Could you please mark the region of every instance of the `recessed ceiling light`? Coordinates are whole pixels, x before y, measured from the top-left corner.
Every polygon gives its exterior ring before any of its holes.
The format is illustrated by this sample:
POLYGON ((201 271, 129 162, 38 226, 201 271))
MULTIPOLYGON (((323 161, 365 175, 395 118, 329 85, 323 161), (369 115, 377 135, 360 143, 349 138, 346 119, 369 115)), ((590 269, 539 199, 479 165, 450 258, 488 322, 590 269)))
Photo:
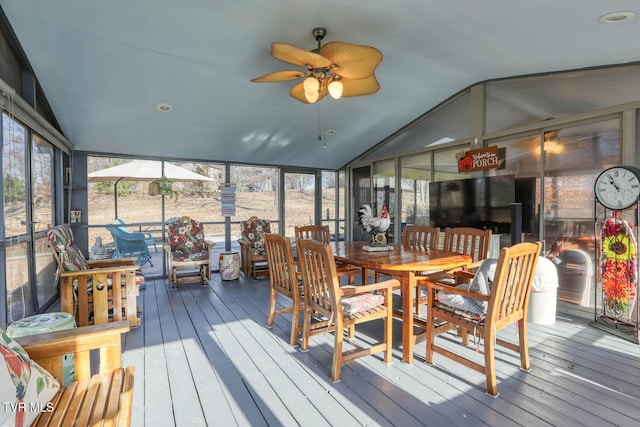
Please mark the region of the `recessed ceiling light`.
POLYGON ((616 23, 628 20, 634 18, 636 14, 630 11, 619 11, 617 12, 612 12, 604 15, 598 18, 598 22, 603 23, 616 23))
POLYGON ((161 112, 168 112, 172 111, 172 106, 168 104, 164 103, 161 103, 156 105, 157 110, 158 110, 161 112))

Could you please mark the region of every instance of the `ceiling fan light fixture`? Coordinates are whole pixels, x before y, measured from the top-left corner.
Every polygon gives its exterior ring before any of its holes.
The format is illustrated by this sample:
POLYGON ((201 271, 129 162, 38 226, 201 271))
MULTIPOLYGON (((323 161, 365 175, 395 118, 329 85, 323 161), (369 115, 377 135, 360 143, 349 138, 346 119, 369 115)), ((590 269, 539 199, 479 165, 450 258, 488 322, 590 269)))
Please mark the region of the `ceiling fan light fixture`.
POLYGON ((305 92, 305 96, 308 102, 311 103, 315 103, 319 98, 319 94, 316 90, 316 92, 310 94, 305 92))
POLYGON ((316 96, 318 92, 320 87, 320 83, 316 77, 312 75, 310 75, 304 80, 303 87, 305 92, 305 96, 306 94, 308 99, 310 95, 316 94, 316 96))
POLYGON ((336 79, 334 79, 328 86, 328 91, 332 98, 336 99, 340 99, 342 96, 343 90, 343 86, 342 82, 336 79))

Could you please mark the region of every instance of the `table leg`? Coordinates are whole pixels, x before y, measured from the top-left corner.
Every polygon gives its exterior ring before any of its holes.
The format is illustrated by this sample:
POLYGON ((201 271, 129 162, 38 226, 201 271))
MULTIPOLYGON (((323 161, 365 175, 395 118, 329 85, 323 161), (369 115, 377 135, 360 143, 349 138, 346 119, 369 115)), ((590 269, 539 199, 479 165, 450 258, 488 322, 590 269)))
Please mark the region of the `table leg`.
POLYGON ((414 302, 413 298, 416 280, 415 279, 415 272, 406 272, 401 279, 402 293, 403 321, 402 329, 403 351, 403 363, 413 364, 413 349, 414 345, 413 326, 413 306, 414 302))

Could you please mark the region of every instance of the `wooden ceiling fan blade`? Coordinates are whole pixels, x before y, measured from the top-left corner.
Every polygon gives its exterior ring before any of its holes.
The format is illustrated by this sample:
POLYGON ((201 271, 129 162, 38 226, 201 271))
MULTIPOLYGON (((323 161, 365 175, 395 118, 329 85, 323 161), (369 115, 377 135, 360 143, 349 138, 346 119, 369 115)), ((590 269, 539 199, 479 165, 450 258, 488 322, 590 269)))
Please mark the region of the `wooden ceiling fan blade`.
POLYGON ((270 72, 259 77, 252 79, 251 82, 277 82, 293 80, 305 77, 306 73, 302 71, 298 70, 287 70, 283 71, 270 72))
MULTIPOLYGON (((304 83, 299 83, 292 88, 290 92, 290 96, 295 99, 306 104, 313 104, 307 100, 304 89, 303 84, 304 83)), ((326 94, 320 91, 318 99, 315 103, 316 103, 323 98, 326 94)))
POLYGON ((343 90, 342 97, 346 97, 368 95, 375 93, 379 90, 380 86, 374 74, 362 79, 350 79, 344 78, 341 80, 343 84, 343 90))
POLYGON ((301 66, 316 68, 330 67, 331 61, 322 55, 301 49, 297 47, 286 43, 274 42, 271 46, 271 55, 282 61, 301 66))
POLYGON ((356 45, 342 42, 330 42, 321 47, 320 54, 328 58, 332 64, 339 65, 335 72, 343 77, 354 79, 362 79, 368 77, 373 74, 376 68, 383 59, 382 53, 376 48, 369 46, 356 45))

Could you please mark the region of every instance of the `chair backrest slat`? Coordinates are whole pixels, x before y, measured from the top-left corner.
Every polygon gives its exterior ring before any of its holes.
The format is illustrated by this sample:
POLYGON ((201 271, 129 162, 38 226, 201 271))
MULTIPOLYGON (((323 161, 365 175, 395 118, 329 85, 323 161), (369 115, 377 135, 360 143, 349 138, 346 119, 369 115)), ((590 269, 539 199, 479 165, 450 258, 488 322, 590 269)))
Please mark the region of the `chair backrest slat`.
POLYGON ((492 233, 491 230, 482 230, 469 227, 459 227, 451 228, 447 227, 445 231, 444 249, 472 257, 473 262, 477 262, 488 258, 492 233))
POLYGON ((524 312, 527 308, 534 274, 541 246, 540 242, 534 243, 521 243, 508 248, 502 248, 491 289, 491 298, 488 305, 487 318, 496 323, 510 323, 524 317, 524 312))
POLYGON ((318 241, 322 243, 326 244, 330 243, 331 239, 329 227, 324 225, 309 225, 303 226, 295 227, 295 239, 310 239, 318 241))
POLYGON ((335 313, 341 313, 341 308, 338 296, 338 281, 337 274, 333 252, 331 246, 323 244, 315 240, 309 239, 297 240, 296 246, 298 254, 299 266, 302 274, 306 303, 309 307, 321 314, 330 317, 335 313))
POLYGON ((417 246, 432 249, 438 249, 440 230, 438 227, 432 227, 416 225, 407 225, 404 230, 402 244, 410 246, 417 246))
POLYGON ((292 251, 291 243, 288 238, 276 234, 268 233, 264 235, 266 252, 269 266, 269 273, 272 287, 281 292, 293 298, 294 294, 299 292, 297 273, 292 251))

